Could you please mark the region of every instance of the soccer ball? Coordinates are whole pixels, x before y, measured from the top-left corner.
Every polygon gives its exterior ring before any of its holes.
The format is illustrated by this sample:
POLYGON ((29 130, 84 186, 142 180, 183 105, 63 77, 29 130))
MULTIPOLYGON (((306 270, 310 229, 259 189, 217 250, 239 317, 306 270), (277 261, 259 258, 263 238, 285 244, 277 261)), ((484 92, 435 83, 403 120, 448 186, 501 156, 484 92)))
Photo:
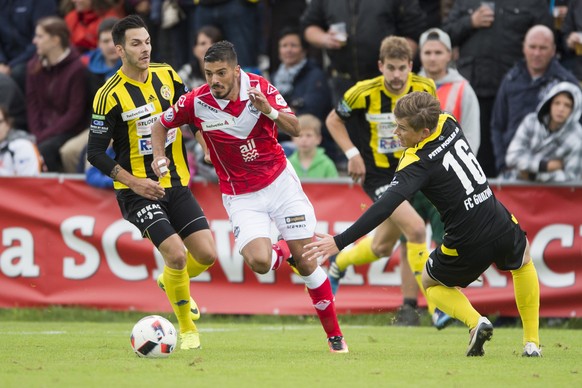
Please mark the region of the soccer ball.
POLYGON ((130 339, 133 350, 139 357, 154 358, 163 358, 167 357, 174 351, 177 340, 177 333, 175 328, 171 322, 165 318, 157 315, 151 315, 143 318, 136 323, 132 330, 130 339))

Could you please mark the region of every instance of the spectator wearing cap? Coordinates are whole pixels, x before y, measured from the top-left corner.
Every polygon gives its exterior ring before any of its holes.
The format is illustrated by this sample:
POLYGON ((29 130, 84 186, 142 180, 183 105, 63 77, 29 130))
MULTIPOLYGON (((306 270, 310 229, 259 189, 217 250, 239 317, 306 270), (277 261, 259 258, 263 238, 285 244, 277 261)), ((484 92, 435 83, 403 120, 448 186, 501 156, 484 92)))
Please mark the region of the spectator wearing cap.
POLYGON ((437 88, 437 96, 441 103, 441 109, 453 114, 460 124, 474 154, 477 154, 480 144, 480 115, 479 104, 476 94, 469 83, 456 69, 449 67, 452 57, 452 47, 449 35, 440 29, 432 28, 423 33, 420 38, 420 56, 422 67, 419 74, 434 80, 437 88))

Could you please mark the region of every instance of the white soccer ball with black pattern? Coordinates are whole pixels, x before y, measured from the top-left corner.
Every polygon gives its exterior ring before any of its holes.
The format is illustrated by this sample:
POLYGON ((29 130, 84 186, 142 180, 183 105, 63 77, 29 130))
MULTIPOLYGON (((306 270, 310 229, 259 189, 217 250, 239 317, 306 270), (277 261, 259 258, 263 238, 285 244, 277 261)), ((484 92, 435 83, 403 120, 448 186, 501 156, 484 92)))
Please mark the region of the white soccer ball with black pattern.
POLYGON ((152 358, 163 358, 167 357, 174 351, 177 341, 177 333, 175 328, 171 322, 165 318, 157 315, 151 315, 143 318, 137 322, 133 328, 130 339, 133 350, 139 357, 152 358))

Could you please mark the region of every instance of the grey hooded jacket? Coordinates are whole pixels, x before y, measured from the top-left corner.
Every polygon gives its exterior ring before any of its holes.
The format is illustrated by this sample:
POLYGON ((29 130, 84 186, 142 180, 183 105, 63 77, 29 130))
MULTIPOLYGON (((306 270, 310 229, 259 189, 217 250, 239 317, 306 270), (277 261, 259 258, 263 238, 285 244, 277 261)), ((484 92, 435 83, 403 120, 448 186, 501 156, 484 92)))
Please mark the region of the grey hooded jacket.
POLYGON ((506 154, 506 164, 509 169, 504 178, 515 179, 521 171, 527 172, 530 180, 541 182, 568 182, 579 181, 582 177, 582 126, 579 122, 582 111, 582 93, 579 86, 568 82, 560 82, 550 89, 538 106, 536 112, 528 114, 523 120, 517 130, 515 135, 510 144, 506 154), (572 112, 562 127, 552 133, 548 128, 551 103, 554 97, 561 92, 568 92, 574 100, 572 112), (563 162, 563 169, 551 172, 547 171, 548 160, 558 159, 563 162))

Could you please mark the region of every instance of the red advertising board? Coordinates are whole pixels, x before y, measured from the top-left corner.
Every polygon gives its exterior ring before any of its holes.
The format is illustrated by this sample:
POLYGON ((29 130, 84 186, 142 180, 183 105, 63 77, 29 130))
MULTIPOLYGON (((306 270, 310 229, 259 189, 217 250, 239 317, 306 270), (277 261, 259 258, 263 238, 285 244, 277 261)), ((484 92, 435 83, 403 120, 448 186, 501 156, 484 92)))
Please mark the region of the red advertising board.
MULTIPOLYGON (((172 311, 164 295, 156 286, 155 279, 164 265, 160 255, 149 241, 142 239, 137 229, 122 218, 113 192, 87 186, 84 181, 57 176, 48 178, 0 178, 0 307, 27 307, 57 305, 72 305, 119 310, 172 311)), ((528 234, 541 285, 541 315, 548 317, 580 316, 582 310, 582 187, 569 187, 491 185, 495 193, 516 216, 528 234)), ((192 294, 204 312, 226 314, 313 314, 313 307, 300 279, 285 265, 275 273, 256 275, 244 263, 239 253, 235 252, 233 238, 217 185, 198 181, 192 188, 207 215, 217 244, 219 260, 210 270, 191 281, 192 294)), ((339 313, 369 313, 395 310, 401 303, 398 251, 389 258, 384 258, 372 264, 349 269, 336 298, 339 313)), ((342 181, 334 183, 306 182, 303 187, 315 206, 318 219, 318 231, 336 233, 350 225, 371 202, 360 188, 342 181)), ((484 314, 517 315, 510 275, 490 268, 481 280, 464 290, 477 309, 484 314)), ((272 226, 272 238, 276 239, 277 231, 272 226)))

